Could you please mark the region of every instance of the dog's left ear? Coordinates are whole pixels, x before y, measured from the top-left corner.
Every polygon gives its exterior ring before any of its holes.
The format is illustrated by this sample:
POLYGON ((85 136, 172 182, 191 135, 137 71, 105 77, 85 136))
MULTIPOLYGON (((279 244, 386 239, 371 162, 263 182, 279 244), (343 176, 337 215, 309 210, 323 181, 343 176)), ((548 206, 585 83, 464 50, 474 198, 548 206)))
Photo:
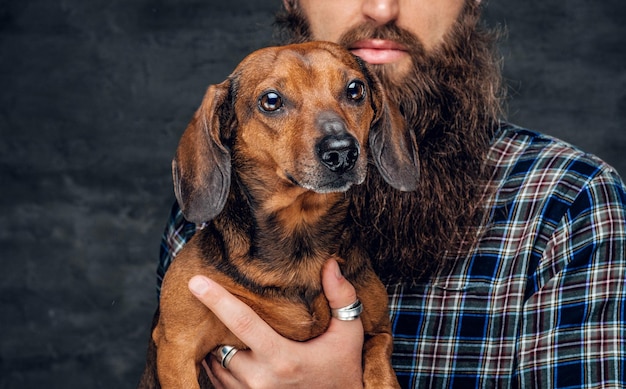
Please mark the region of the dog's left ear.
POLYGON ((378 78, 364 68, 367 76, 371 92, 372 103, 376 113, 369 135, 369 144, 373 159, 380 173, 387 183, 396 189, 403 191, 415 191, 419 182, 419 166, 418 147, 414 132, 407 125, 397 106, 389 101, 378 78))
POLYGON ((229 95, 230 80, 217 85, 211 85, 207 91, 202 103, 182 136, 174 159, 172 163, 172 171, 176 198, 183 214, 187 220, 198 224, 211 220, 222 211, 227 199, 231 180, 231 153, 222 141, 230 131, 233 124, 232 111, 229 95))

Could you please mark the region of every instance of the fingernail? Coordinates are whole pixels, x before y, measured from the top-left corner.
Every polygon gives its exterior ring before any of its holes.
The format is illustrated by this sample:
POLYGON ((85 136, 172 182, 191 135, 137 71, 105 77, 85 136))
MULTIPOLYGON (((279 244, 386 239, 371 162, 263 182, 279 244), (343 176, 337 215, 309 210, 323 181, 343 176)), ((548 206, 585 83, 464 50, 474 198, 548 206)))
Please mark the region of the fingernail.
POLYGON ((209 288, 209 284, 207 280, 203 277, 195 276, 189 282, 189 288, 191 292, 197 295, 201 295, 205 293, 209 288))

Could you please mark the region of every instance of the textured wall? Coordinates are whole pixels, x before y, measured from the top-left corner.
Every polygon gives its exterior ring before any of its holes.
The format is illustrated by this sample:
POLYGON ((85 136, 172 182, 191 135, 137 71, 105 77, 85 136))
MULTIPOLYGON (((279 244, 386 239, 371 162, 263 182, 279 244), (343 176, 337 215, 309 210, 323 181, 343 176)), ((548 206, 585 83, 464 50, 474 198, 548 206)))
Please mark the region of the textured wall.
MULTIPOLYGON (((140 374, 151 314, 155 306, 154 277, 160 234, 173 198, 168 165, 180 135, 208 85, 222 80, 245 54, 270 42, 272 15, 281 0, 264 1, 168 0, 0 0, 0 265, 0 388, 132 388, 140 374)), ((592 2, 585 0, 548 0, 542 1, 492 0, 487 9, 488 23, 508 26, 508 42, 502 45, 506 75, 512 85, 511 120, 565 139, 599 155, 626 175, 626 132, 626 52, 626 7, 623 0, 592 2)))

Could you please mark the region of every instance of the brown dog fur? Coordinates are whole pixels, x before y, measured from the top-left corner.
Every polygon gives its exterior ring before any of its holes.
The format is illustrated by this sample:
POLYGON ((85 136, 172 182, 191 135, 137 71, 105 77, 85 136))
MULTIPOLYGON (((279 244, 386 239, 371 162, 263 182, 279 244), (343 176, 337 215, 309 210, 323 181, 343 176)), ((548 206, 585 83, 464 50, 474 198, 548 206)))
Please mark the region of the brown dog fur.
POLYGON ((356 241, 355 224, 348 218, 349 197, 344 193, 351 185, 363 182, 366 176, 369 155, 383 178, 399 190, 415 190, 418 178, 417 147, 397 109, 389 105, 379 84, 356 58, 336 44, 318 42, 263 49, 249 55, 225 82, 209 87, 203 102, 181 139, 173 165, 176 197, 187 220, 200 223, 210 220, 186 245, 172 264, 164 279, 159 309, 156 314, 147 365, 139 387, 197 388, 203 357, 222 345, 245 346, 202 304, 187 290, 188 279, 197 274, 208 275, 253 308, 277 332, 290 339, 304 341, 322 334, 330 322, 329 304, 322 292, 320 275, 323 264, 331 257, 337 257, 344 275, 355 287, 364 308, 361 318, 366 335, 364 349, 364 385, 369 388, 399 387, 390 363, 392 343, 385 288, 373 271, 366 254, 356 241), (335 171, 321 161, 320 150, 328 137, 351 138, 358 152, 352 167, 335 171), (355 80, 364 84, 364 95, 360 95, 358 87, 348 90, 355 80), (267 105, 267 92, 276 93, 267 105))

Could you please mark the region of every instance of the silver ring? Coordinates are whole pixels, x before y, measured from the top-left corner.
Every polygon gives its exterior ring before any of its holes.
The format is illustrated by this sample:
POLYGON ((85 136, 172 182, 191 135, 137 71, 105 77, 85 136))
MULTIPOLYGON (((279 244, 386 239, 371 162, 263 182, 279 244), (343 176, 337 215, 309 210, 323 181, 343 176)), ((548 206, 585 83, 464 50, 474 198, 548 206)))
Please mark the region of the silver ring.
POLYGON ((228 369, 228 365, 233 357, 239 350, 236 348, 232 346, 224 345, 219 350, 219 354, 221 358, 220 364, 224 369, 228 369))
POLYGON ((344 321, 351 321, 357 319, 363 311, 363 306, 361 302, 357 299, 356 301, 349 305, 341 308, 335 309, 331 309, 331 316, 337 319, 344 321))

